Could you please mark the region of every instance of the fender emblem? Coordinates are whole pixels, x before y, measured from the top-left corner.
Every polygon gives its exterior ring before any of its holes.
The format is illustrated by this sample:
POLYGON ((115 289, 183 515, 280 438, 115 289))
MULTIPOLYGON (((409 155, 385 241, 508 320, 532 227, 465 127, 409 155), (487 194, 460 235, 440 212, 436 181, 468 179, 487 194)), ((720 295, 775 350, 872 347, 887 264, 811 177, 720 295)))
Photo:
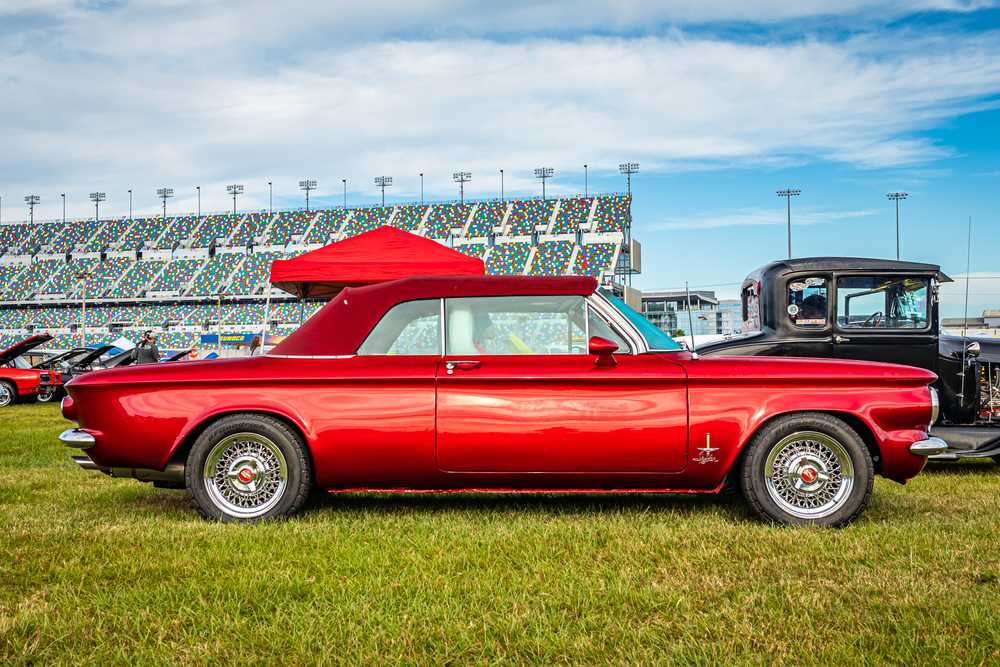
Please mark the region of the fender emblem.
POLYGON ((711 453, 720 449, 711 447, 710 438, 710 433, 706 433, 706 446, 697 450, 703 453, 693 460, 697 463, 704 464, 717 461, 716 457, 711 453))

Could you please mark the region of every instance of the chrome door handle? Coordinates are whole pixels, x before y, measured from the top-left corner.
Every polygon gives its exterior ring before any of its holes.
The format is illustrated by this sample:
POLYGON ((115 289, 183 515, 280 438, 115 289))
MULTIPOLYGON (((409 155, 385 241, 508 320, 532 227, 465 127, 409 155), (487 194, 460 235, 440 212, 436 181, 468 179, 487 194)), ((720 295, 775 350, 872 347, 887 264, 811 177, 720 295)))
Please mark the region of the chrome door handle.
POLYGON ((480 366, 481 362, 477 360, 456 360, 446 362, 447 374, 452 375, 456 367, 464 371, 472 370, 480 366))
POLYGON ((834 339, 836 343, 840 343, 849 342, 851 338, 846 338, 839 335, 837 335, 834 339))

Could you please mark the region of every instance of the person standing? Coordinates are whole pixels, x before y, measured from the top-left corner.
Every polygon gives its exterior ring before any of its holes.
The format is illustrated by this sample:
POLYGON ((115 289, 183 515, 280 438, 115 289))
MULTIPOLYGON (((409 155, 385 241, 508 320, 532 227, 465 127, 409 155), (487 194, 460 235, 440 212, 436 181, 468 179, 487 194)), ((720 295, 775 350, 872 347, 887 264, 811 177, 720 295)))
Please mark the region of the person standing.
POLYGON ((138 347, 138 354, 136 364, 158 363, 160 355, 157 345, 158 335, 155 331, 150 331, 138 347))
POLYGON ((259 356, 261 353, 261 336, 254 336, 251 341, 250 345, 245 353, 245 356, 259 356))

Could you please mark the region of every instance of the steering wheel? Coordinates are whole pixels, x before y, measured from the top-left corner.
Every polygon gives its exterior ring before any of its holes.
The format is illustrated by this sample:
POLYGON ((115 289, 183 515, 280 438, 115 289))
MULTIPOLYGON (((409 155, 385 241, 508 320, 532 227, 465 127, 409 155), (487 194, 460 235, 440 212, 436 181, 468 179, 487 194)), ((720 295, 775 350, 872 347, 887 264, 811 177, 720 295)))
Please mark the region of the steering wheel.
POLYGON ((877 319, 873 327, 877 327, 881 324, 883 313, 880 311, 876 311, 866 319, 862 325, 861 324, 862 328, 870 326, 870 323, 877 315, 877 319))

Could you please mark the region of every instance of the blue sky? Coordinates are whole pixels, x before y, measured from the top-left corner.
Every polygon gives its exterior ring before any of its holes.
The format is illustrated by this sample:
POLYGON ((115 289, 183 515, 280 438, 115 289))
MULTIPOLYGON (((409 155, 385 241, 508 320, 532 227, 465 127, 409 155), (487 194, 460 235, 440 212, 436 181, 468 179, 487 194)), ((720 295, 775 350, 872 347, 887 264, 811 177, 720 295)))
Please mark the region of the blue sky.
MULTIPOLYGON (((938 263, 954 278, 966 275, 967 219, 974 219, 970 314, 1000 306, 1000 264, 993 246, 1000 233, 1000 10, 995 0, 827 1, 526 2, 240 3, 181 0, 98 2, 0 0, 0 192, 3 221, 26 219, 25 194, 42 196, 35 218, 58 218, 66 192, 68 217, 93 215, 88 192, 107 192, 102 216, 128 213, 128 189, 133 189, 135 215, 159 211, 156 188, 173 187, 170 212, 194 212, 200 184, 203 212, 229 209, 225 184, 244 184, 240 208, 267 208, 269 181, 273 182, 275 207, 301 206, 298 180, 316 179, 316 205, 342 204, 342 179, 347 179, 349 205, 377 202, 374 176, 393 176, 386 201, 416 201, 423 171, 427 200, 455 199, 454 171, 472 171, 468 197, 498 197, 502 168, 508 197, 540 194, 533 167, 554 167, 549 193, 566 196, 583 192, 583 165, 588 163, 590 192, 624 191, 619 162, 639 162, 633 181, 634 236, 643 243, 644 272, 634 283, 644 289, 713 285, 722 297, 735 294, 739 281, 755 267, 786 255, 785 203, 774 190, 800 187, 792 209, 793 254, 895 257, 895 210, 884 194, 900 189, 910 193, 900 206, 901 258, 938 263)), ((945 316, 962 315, 965 283, 961 279, 944 291, 945 316)))

